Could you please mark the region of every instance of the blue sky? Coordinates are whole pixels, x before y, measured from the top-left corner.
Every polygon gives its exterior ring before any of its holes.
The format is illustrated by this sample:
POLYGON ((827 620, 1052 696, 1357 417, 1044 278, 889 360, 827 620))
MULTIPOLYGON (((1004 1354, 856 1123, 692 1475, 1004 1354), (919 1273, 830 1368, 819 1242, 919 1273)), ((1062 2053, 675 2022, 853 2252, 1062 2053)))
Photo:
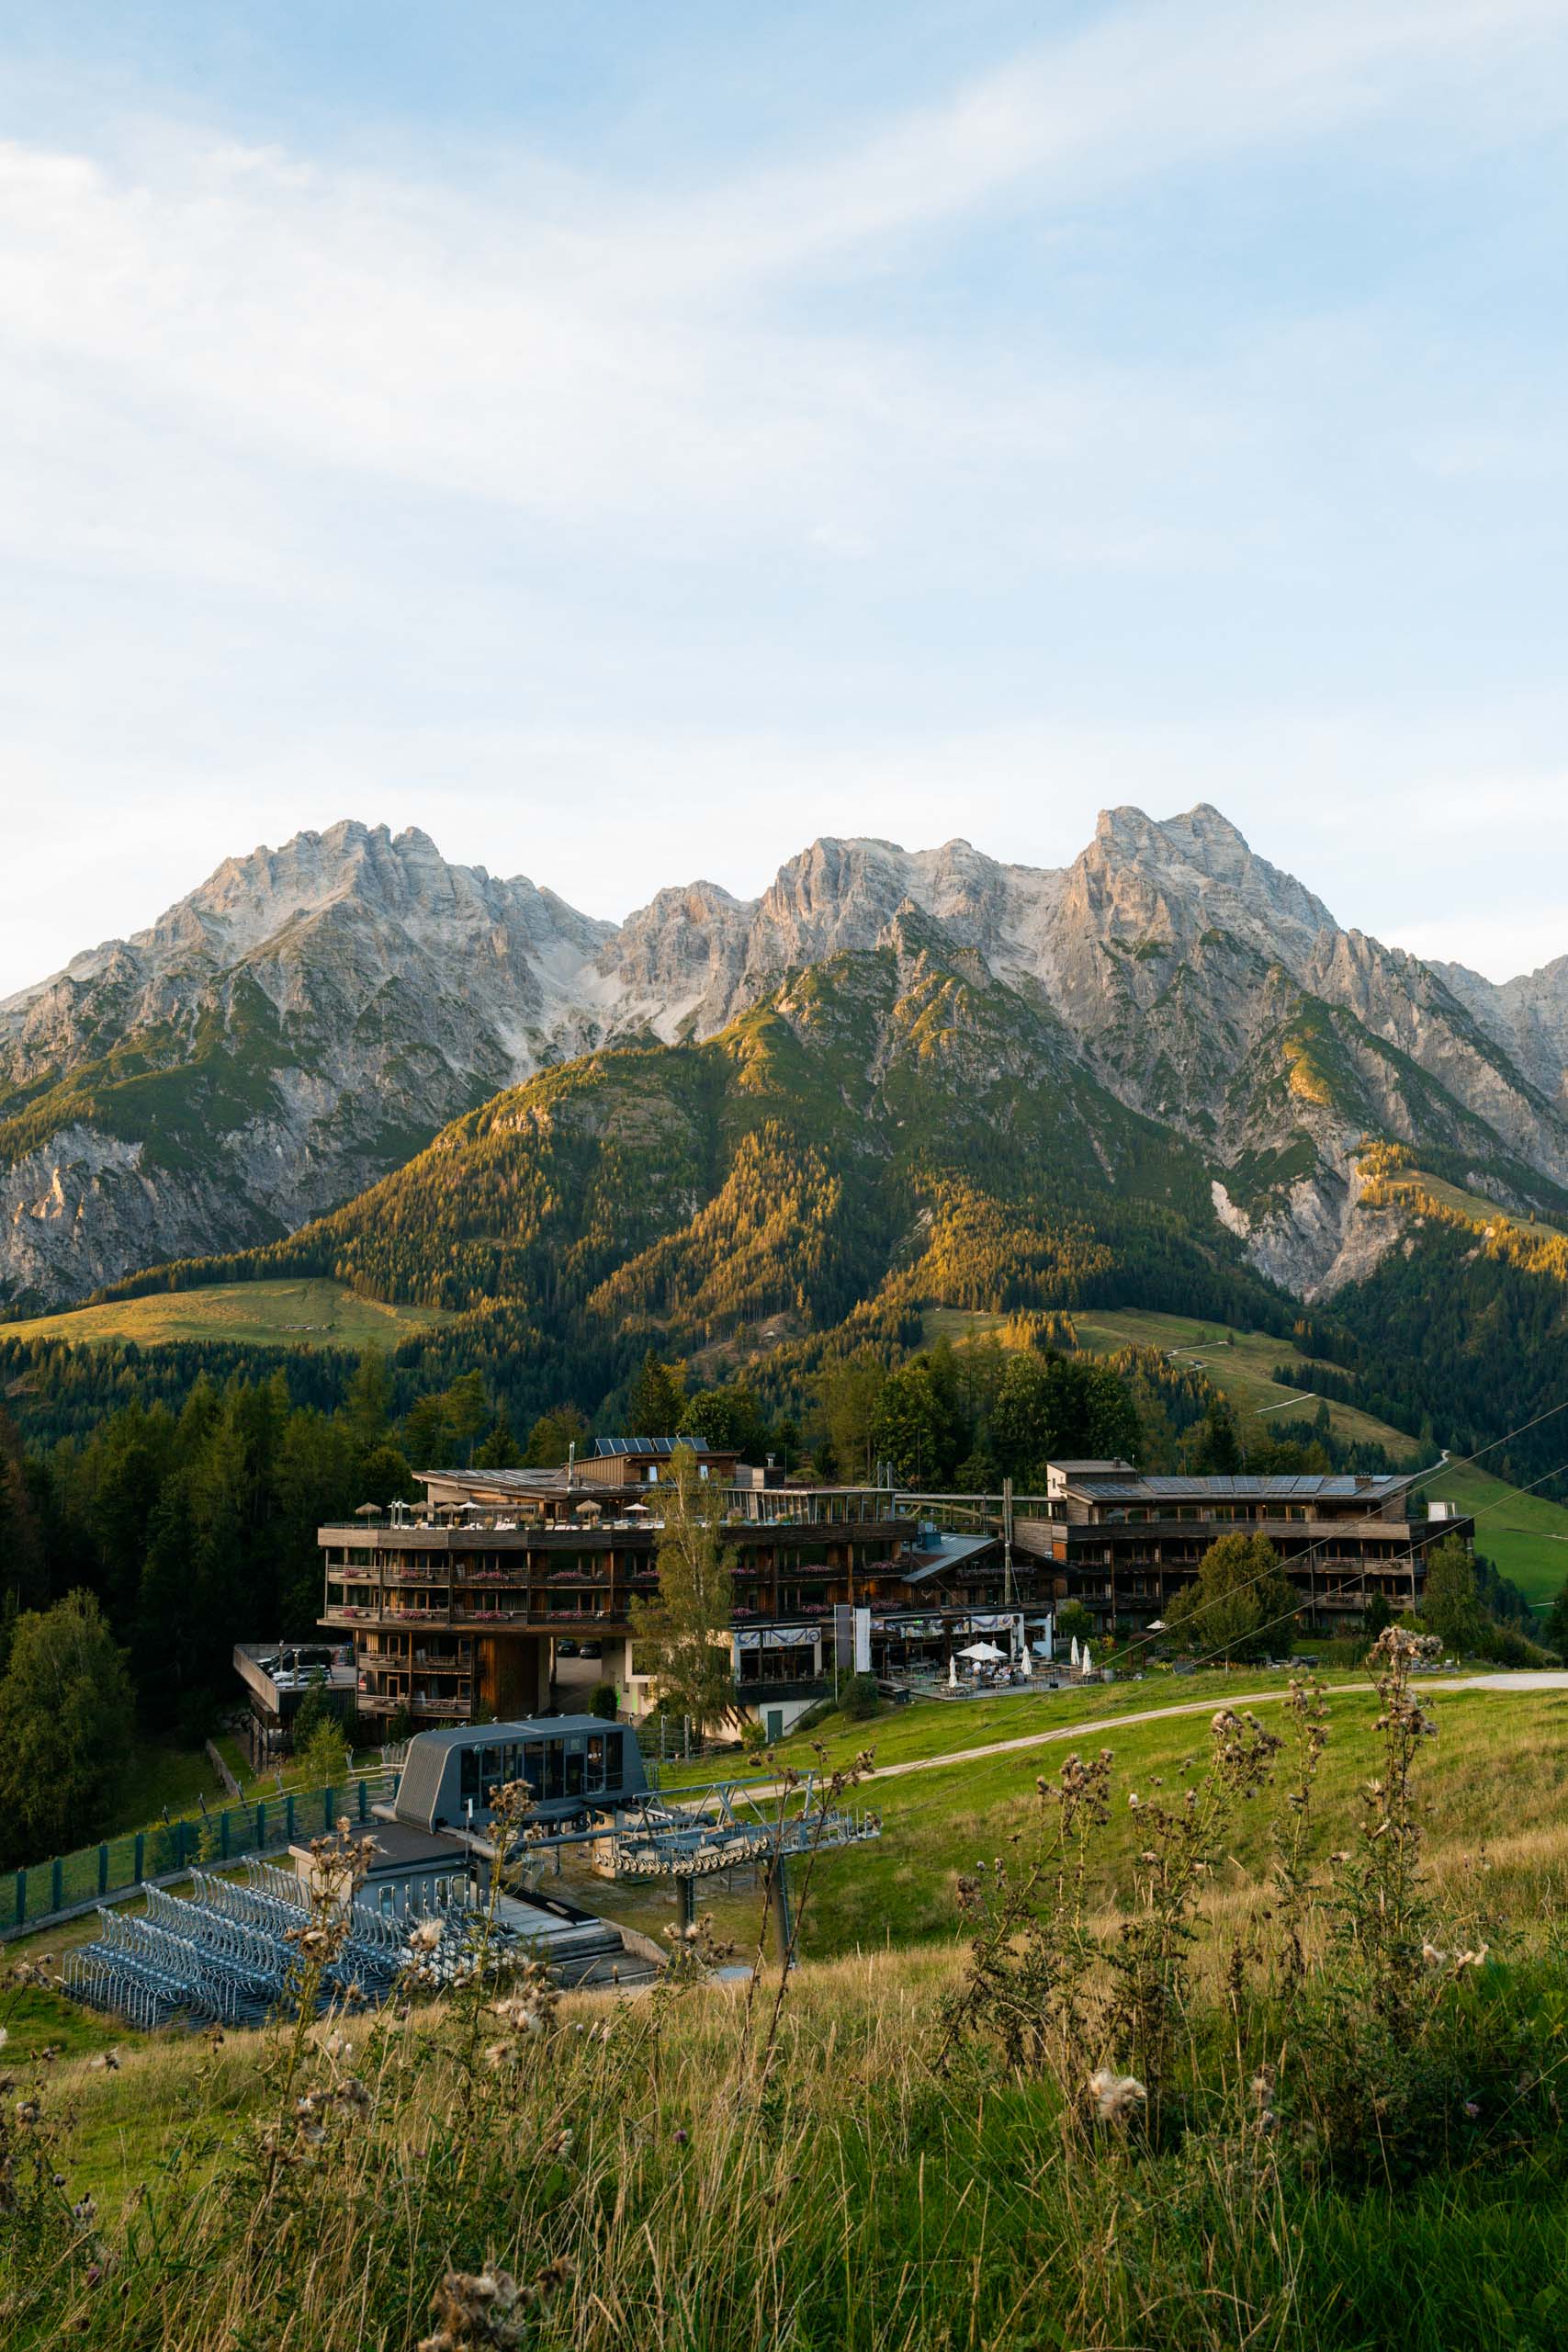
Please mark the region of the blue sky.
POLYGON ((546 6, 332 0, 203 7, 58 0, 0 24, 0 678, 9 854, 0 990, 150 919, 226 855, 345 815, 426 828, 448 855, 532 876, 610 916, 698 873, 749 892, 817 832, 874 832, 918 846, 961 833, 998 854, 1054 865, 1077 853, 1101 805, 1217 803, 1352 923, 1502 976, 1568 952, 1564 631, 1568 0, 1311 0, 1292 10, 1204 0, 1161 6, 546 6))

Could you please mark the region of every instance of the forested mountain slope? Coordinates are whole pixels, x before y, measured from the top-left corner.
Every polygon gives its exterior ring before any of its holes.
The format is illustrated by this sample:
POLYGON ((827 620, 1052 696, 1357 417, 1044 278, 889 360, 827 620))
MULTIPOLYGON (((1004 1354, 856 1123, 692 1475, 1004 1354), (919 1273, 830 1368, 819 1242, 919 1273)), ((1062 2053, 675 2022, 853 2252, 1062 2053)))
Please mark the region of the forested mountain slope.
MULTIPOLYGON (((1508 1205, 1568 1218, 1568 981, 1561 966, 1500 989, 1457 967, 1429 966, 1337 925, 1320 899, 1252 851, 1218 811, 1203 806, 1160 823, 1132 808, 1107 811, 1081 856, 1059 871, 997 863, 961 840, 915 854, 878 841, 821 841, 784 865, 761 899, 743 902, 708 882, 663 891, 619 927, 580 915, 547 890, 446 864, 423 834, 344 824, 231 863, 149 931, 94 951, 0 1007, 0 1298, 26 1310, 67 1302, 152 1261, 231 1251, 282 1237, 401 1164, 449 1122, 536 1073, 618 1044, 715 1041, 838 958, 876 956, 895 920, 917 922, 966 986, 964 1088, 998 1111, 1002 1159, 1021 1089, 1042 1084, 1053 1178, 1111 1190, 1094 1137, 1121 1137, 1109 1155, 1123 1189, 1129 1144, 1183 1170, 1169 1203, 1205 1234, 1217 1213, 1256 1268, 1302 1296, 1326 1295, 1371 1269, 1404 1230, 1399 1217, 1366 1213, 1359 1153, 1368 1137, 1411 1145, 1427 1169, 1508 1205), (1027 1012, 1038 1062, 1017 1063, 1013 1031, 1027 1012), (1010 1008, 998 1031, 982 1017, 994 987, 1010 1008)), ((946 1114, 939 1075, 953 1057, 893 1048, 886 1047, 909 1147, 946 1114)), ((663 1174, 700 1195, 705 1125, 673 1078, 663 1174)), ((611 1122, 600 1204, 614 1197, 616 1152, 636 1166, 643 1125, 629 1107, 611 1122)), ((443 1283, 471 1295, 487 1246, 467 1233, 443 1283)), ((852 1150, 836 1170, 859 1227, 874 1225, 852 1150)), ((852 1089, 815 1145, 852 1144, 852 1089)), ((572 1135, 571 1094, 547 1088, 536 1106, 572 1135)), ((570 1147, 534 1125, 541 1181, 570 1147)), ((829 1244, 809 1287, 817 1295, 858 1239, 829 1244)), ((781 1048, 769 1099, 784 1103, 791 1065, 781 1048)), ((774 1199, 773 1180, 741 1168, 733 1182, 774 1199)), ((585 1265, 598 1246, 592 1219, 571 1246, 585 1265)), ((489 1108, 476 1143, 516 1114, 489 1108)), ((928 1035, 945 1017, 937 1000, 917 1016, 928 1035)), ((669 1285, 668 1265, 636 1281, 669 1285)))
POLYGON ((1130 1110, 1081 1068, 1047 1005, 1001 980, 929 918, 906 906, 872 951, 840 954, 791 978, 705 1044, 604 1050, 535 1078, 451 1125, 423 1154, 344 1208, 237 1263, 195 1261, 173 1276, 190 1283, 238 1272, 331 1274, 373 1295, 457 1310, 424 1350, 482 1362, 490 1347, 522 1349, 538 1364, 541 1399, 595 1382, 604 1390, 650 1341, 677 1353, 719 1347, 751 1354, 826 1333, 917 1333, 923 1304, 1067 1306, 1140 1292, 1167 1306, 1288 1330, 1289 1303, 1247 1270, 1238 1245, 1213 1214, 1205 1162, 1184 1140, 1130 1110))

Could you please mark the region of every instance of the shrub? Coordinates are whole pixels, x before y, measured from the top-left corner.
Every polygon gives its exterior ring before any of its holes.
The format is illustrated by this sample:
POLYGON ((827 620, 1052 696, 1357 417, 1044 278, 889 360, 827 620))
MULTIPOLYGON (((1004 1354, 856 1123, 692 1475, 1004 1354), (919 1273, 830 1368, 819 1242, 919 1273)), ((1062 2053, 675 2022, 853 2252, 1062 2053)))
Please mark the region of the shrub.
POLYGON ((588 1700, 588 1713, 611 1723, 616 1720, 619 1710, 619 1699, 616 1685, 607 1681, 601 1681, 592 1688, 588 1700))
POLYGON ((868 1673, 856 1673, 841 1689, 839 1700, 840 1712, 850 1721, 864 1720, 875 1713, 879 1703, 879 1694, 875 1679, 868 1673))

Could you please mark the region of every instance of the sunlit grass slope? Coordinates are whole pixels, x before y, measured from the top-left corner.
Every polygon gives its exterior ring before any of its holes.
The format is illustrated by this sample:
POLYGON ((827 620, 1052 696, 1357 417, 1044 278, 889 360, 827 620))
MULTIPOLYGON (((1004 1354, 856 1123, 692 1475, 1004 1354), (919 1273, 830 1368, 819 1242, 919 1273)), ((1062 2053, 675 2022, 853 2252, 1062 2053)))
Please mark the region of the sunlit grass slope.
POLYGON ((27 1321, 0 1324, 0 1339, 45 1339, 79 1343, 134 1341, 141 1345, 194 1340, 360 1349, 372 1344, 389 1348, 447 1319, 442 1309, 368 1299, 328 1278, 249 1282, 152 1294, 142 1297, 83 1307, 27 1321))

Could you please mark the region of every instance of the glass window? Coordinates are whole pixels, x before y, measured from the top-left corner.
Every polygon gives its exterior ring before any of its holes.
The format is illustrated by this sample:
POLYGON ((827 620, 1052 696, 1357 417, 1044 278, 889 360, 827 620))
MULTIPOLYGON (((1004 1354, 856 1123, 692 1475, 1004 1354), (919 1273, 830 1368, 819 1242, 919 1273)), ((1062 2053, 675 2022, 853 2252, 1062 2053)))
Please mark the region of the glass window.
POLYGON ((546 1769, 545 1764, 545 1743, 541 1740, 531 1740, 525 1743, 523 1774, 536 1798, 542 1796, 545 1790, 546 1769))
POLYGON ((546 1743, 546 1784, 544 1793, 547 1798, 558 1799, 564 1794, 564 1763, 563 1742, 558 1738, 546 1743))
POLYGON ((569 1737, 565 1744, 565 1793, 570 1798, 580 1798, 584 1794, 585 1774, 585 1742, 581 1735, 569 1737))
POLYGON ((478 1799, 479 1794, 479 1772, 480 1752, 477 1747, 467 1747, 460 1751, 460 1794, 463 1799, 478 1799))
POLYGON ((617 1730, 610 1730, 604 1736, 606 1760, 606 1787, 613 1792, 619 1792, 623 1779, 623 1734, 617 1730))
POLYGON ((502 1780, 503 1749, 498 1745, 487 1745, 482 1751, 482 1763, 481 1770, 483 1792, 487 1804, 492 1788, 502 1780))
POLYGON ((594 1795, 603 1793, 605 1788, 605 1738, 599 1735, 590 1735, 587 1743, 587 1769, 585 1789, 588 1794, 594 1795))

